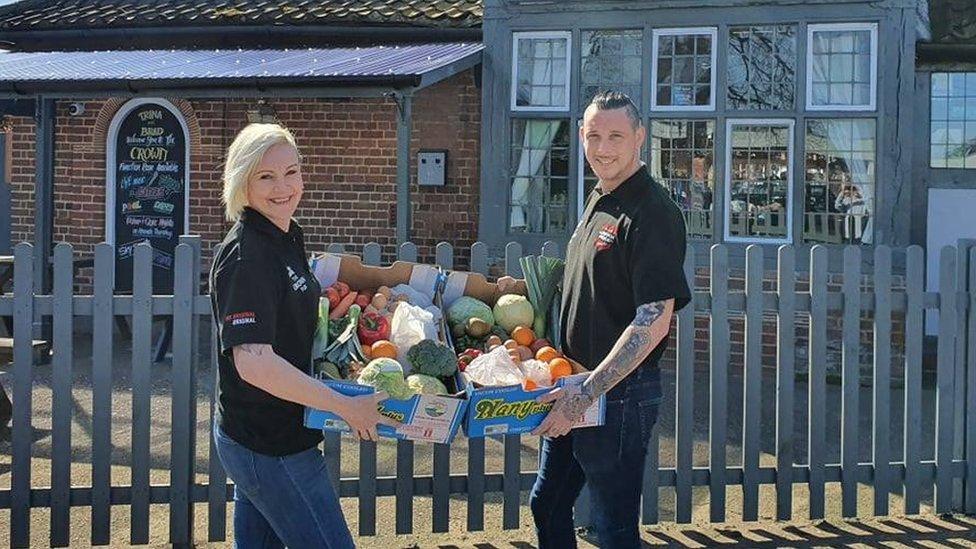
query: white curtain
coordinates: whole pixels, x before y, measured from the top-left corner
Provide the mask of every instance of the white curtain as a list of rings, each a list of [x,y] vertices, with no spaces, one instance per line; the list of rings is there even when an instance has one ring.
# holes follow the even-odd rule
[[[560,121],[534,120],[527,120],[524,126],[523,147],[512,185],[512,204],[510,220],[510,227],[514,230],[525,230],[531,232],[544,232],[543,221],[543,208],[546,186],[544,164],[550,152],[551,144],[558,131]]]
[[[522,143],[522,150],[512,186],[512,202],[510,218],[510,228],[514,230],[526,230],[530,232],[544,232],[542,209],[546,188],[545,180],[536,177],[544,174],[542,168],[551,147],[551,143],[557,132],[559,121],[535,120],[526,120]],[[554,40],[532,40],[533,56],[531,71],[531,83],[547,85],[553,83],[553,68],[552,55],[544,55],[544,48],[553,48]],[[531,105],[546,105],[550,103],[549,90],[548,86],[536,87],[529,85]],[[520,80],[522,72],[527,67],[519,66]]]

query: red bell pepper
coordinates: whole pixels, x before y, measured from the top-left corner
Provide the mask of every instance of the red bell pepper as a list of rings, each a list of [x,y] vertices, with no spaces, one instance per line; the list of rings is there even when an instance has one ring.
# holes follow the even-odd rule
[[[360,341],[363,345],[371,345],[377,341],[389,339],[390,333],[390,323],[387,318],[376,312],[366,312],[361,315],[358,327],[358,333]]]

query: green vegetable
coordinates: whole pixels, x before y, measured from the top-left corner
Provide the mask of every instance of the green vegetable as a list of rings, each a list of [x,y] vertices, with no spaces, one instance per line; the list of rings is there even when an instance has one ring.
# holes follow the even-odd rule
[[[353,360],[364,362],[365,356],[356,333],[361,311],[359,305],[352,305],[349,309],[349,317],[344,329],[326,349],[324,353],[324,360],[337,366],[342,378],[348,377],[349,365]]]
[[[313,360],[323,356],[328,345],[329,337],[329,311],[330,303],[327,297],[321,297],[319,302],[318,319],[313,344],[313,349],[312,354]]]
[[[496,335],[502,339],[502,341],[509,339],[510,333],[500,326],[496,324],[492,328],[489,335]]]
[[[415,373],[430,375],[436,377],[448,377],[455,374],[457,367],[457,358],[454,352],[446,346],[432,340],[422,340],[407,351],[407,358]]]
[[[467,296],[462,296],[452,303],[447,312],[447,318],[448,324],[452,327],[459,324],[467,328],[470,319],[475,318],[479,318],[485,322],[490,326],[496,322],[491,308],[483,302],[477,299]]]
[[[531,303],[523,296],[515,294],[508,294],[500,297],[494,307],[493,312],[498,325],[510,333],[518,326],[524,326],[529,327],[533,325],[535,313]]]
[[[344,379],[336,365],[331,362],[317,362],[317,373],[334,380],[340,380]]]
[[[441,381],[434,377],[422,374],[411,374],[406,379],[406,384],[415,392],[419,394],[444,395],[448,394],[447,388]]]
[[[394,359],[384,357],[373,360],[361,371],[357,382],[363,385],[371,386],[378,390],[386,391],[391,398],[401,400],[410,398],[416,394],[406,383],[401,365]]]
[[[528,292],[528,299],[534,310],[534,318],[532,324],[533,332],[539,337],[545,337],[547,325],[547,314],[561,282],[565,266],[565,262],[557,258],[541,256],[529,256],[520,258],[520,264],[524,273]]]
[[[459,354],[466,350],[472,348],[484,351],[484,344],[487,338],[477,338],[465,335],[459,338],[454,338],[454,348],[456,353]]]

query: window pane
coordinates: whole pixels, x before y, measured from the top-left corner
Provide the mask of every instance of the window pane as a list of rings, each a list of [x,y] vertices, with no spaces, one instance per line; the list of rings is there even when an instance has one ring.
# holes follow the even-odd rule
[[[795,27],[787,25],[774,26],[732,27],[729,33],[729,47],[728,100],[731,109],[792,110],[794,105],[795,75]],[[773,94],[773,82],[777,84]]]
[[[789,129],[785,126],[775,126],[738,124],[731,126],[731,157],[729,189],[730,200],[725,214],[731,236],[760,239],[783,240],[787,238],[790,217],[788,200],[790,167],[789,148]]]
[[[690,34],[686,35],[662,35],[657,37],[659,46],[657,58],[653,61],[656,65],[658,84],[671,84],[674,86],[669,96],[659,92],[655,98],[657,106],[700,106],[709,104],[710,94],[699,94],[695,85],[711,86],[711,36],[703,34]],[[665,47],[666,43],[674,46]]]
[[[548,233],[565,231],[568,217],[568,194],[567,185],[568,171],[569,125],[567,120],[536,120],[514,119],[512,123],[512,148],[510,172],[512,176],[509,204],[509,228],[512,233]]]
[[[875,121],[871,119],[826,119],[807,121],[805,142],[806,168],[804,194],[805,199],[803,227],[804,241],[844,244],[871,243],[873,232],[873,205],[875,189]]]
[[[870,51],[871,32],[867,30],[849,31],[813,31],[814,52],[808,77],[813,86],[812,104],[820,106],[869,106],[872,100],[870,91],[872,59]],[[817,88],[819,83],[828,83],[829,91],[825,93]]]
[[[584,110],[594,95],[600,90],[615,90],[627,93],[637,105],[641,105],[641,96],[640,92],[642,60],[642,32],[638,30],[628,30],[614,31],[585,31],[581,33],[580,110]],[[664,83],[669,80],[659,80]]]
[[[517,76],[516,107],[558,107],[564,105],[568,84],[566,80],[567,48],[567,38],[518,38],[518,55],[515,68]]]
[[[689,237],[710,239],[713,233],[712,224],[712,210],[714,183],[713,159],[714,139],[714,122],[709,120],[653,120],[651,127],[651,145],[649,167],[654,180],[667,188],[683,213]]]

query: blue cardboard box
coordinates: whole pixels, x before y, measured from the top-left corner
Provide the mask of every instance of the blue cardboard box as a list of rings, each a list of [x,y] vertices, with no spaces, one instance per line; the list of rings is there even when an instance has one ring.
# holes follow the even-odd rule
[[[477,388],[468,381],[466,391],[468,398],[468,411],[464,421],[464,432],[469,438],[526,433],[539,426],[552,407],[552,403],[542,404],[535,401],[537,397],[551,390],[551,388],[543,388],[527,391],[520,385]],[[603,425],[606,405],[605,397],[601,396],[586,412],[574,428]],[[569,383],[581,383],[589,374],[578,374],[557,380],[556,387]]]
[[[463,420],[467,404],[465,399],[453,396],[429,395],[418,395],[406,400],[387,399],[381,402],[381,413],[400,421],[404,424],[396,429],[383,425],[378,426],[378,434],[383,437],[440,443],[450,443],[455,436]],[[306,427],[331,431],[349,432],[349,426],[336,414],[306,407],[304,422]],[[323,380],[327,386],[347,396],[355,396],[375,393],[375,388],[347,381]]]

